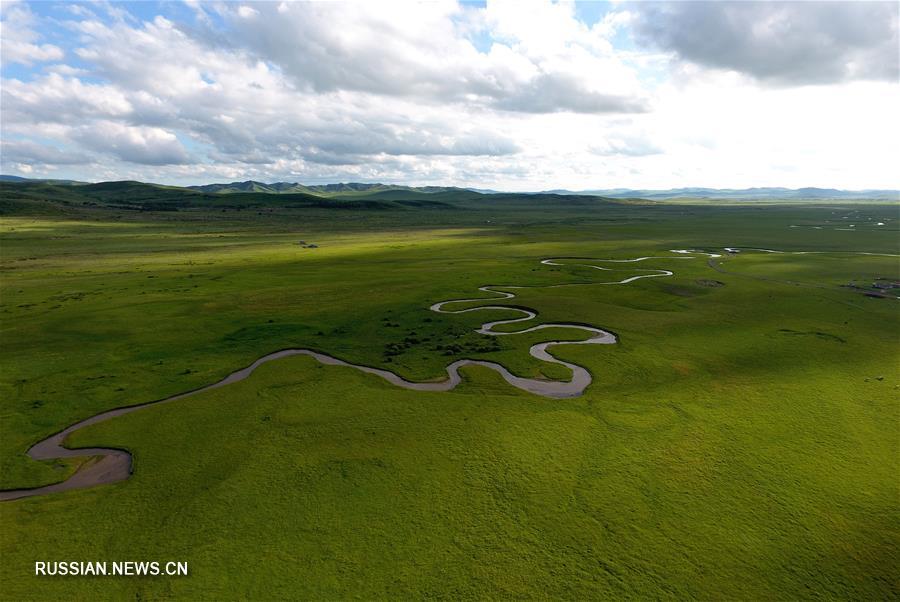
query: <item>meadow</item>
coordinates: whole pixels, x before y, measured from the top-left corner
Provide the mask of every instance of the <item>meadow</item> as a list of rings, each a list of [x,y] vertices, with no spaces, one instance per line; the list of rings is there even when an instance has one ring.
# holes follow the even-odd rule
[[[271,362],[242,382],[91,426],[72,435],[70,447],[123,447],[134,455],[133,477],[113,485],[0,503],[0,596],[6,599],[541,598],[888,599],[900,596],[898,338],[897,302],[870,285],[900,279],[900,264],[898,250],[898,205],[658,203],[551,196],[382,193],[325,200],[306,195],[206,194],[113,187],[85,195],[56,187],[0,187],[0,374],[0,488],[33,487],[64,480],[78,462],[34,462],[25,455],[30,445],[78,420],[111,408],[159,399],[208,384],[276,349],[303,346],[419,381],[440,378],[447,364],[462,357],[499,362],[519,376],[565,379],[568,370],[528,356],[533,342],[585,335],[562,329],[495,338],[473,332],[484,321],[515,316],[509,311],[438,314],[427,309],[438,300],[479,297],[482,284],[525,286],[511,304],[538,311],[537,322],[581,322],[617,333],[617,345],[555,347],[555,356],[588,368],[595,379],[583,396],[558,401],[524,393],[484,368],[464,368],[464,384],[451,392],[423,393],[397,388],[374,376],[297,357]],[[187,560],[188,577],[97,578],[33,576],[35,560]],[[661,257],[605,272],[572,265],[542,266],[543,258],[623,259]],[[819,252],[799,255],[744,251],[716,259],[679,259],[670,249],[719,250],[726,246]],[[607,285],[650,268],[673,270],[674,276]]]

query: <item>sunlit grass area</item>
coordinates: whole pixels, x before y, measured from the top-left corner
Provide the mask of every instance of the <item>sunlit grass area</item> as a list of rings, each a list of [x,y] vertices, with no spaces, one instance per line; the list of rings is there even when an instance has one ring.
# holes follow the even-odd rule
[[[461,358],[495,360],[522,377],[565,379],[570,371],[527,354],[536,341],[584,338],[579,331],[556,329],[496,338],[474,332],[484,321],[516,317],[510,310],[441,314],[427,310],[437,300],[493,297],[478,286],[520,286],[509,304],[537,311],[536,323],[569,322],[596,326],[617,333],[616,345],[555,347],[554,355],[589,369],[594,381],[582,397],[556,401],[516,390],[487,369],[466,368],[464,385],[449,393],[418,393],[397,388],[376,377],[298,357],[272,362],[243,382],[115,419],[77,432],[68,445],[119,447],[134,453],[134,475],[120,484],[2,503],[2,592],[12,599],[67,597],[213,598],[478,597],[883,598],[893,596],[897,557],[898,388],[896,299],[868,297],[845,283],[899,279],[897,258],[856,253],[897,253],[895,232],[884,230],[849,241],[841,232],[789,229],[791,222],[824,220],[835,209],[791,206],[764,212],[746,207],[497,206],[477,209],[463,203],[447,213],[345,211],[346,219],[327,220],[314,210],[248,217],[209,213],[206,220],[175,222],[151,212],[135,215],[95,210],[51,216],[10,215],[0,219],[3,405],[0,438],[0,483],[7,489],[62,481],[78,464],[31,461],[28,446],[80,419],[110,408],[149,401],[206,385],[278,348],[305,347],[423,381],[441,378],[448,363]],[[136,557],[188,560],[192,575],[179,580],[67,581],[29,578],[36,559]],[[719,250],[725,245],[825,252],[801,255],[752,252],[678,259],[671,249]],[[609,285],[648,269],[672,270],[675,275]],[[661,256],[631,265],[598,260]],[[555,267],[539,263],[547,257],[572,258]],[[594,260],[615,272],[583,267]]]

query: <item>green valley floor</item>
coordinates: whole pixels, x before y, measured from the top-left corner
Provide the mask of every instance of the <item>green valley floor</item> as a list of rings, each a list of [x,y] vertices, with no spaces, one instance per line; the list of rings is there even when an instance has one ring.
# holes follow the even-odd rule
[[[411,391],[348,367],[325,366],[306,356],[268,362],[243,381],[86,427],[71,435],[67,446],[127,449],[133,456],[132,477],[114,484],[0,503],[0,598],[14,600],[517,598],[891,599],[900,596],[900,456],[899,289],[886,288],[900,278],[896,205],[717,206],[529,201],[525,199],[484,204],[447,200],[448,207],[275,207],[241,210],[126,211],[116,207],[69,208],[26,203],[0,215],[0,489],[35,487],[66,480],[81,460],[35,462],[26,455],[31,445],[82,419],[113,408],[156,400],[207,385],[277,349],[303,347],[419,381],[441,380],[449,363],[466,358],[499,363],[522,378],[566,380],[572,371],[528,354],[541,341],[587,338],[584,331],[556,328],[503,337],[475,332],[484,323],[522,316],[508,309],[439,314],[428,307],[441,300],[489,297],[479,286],[514,287],[515,299],[474,301],[453,309],[500,304],[537,312],[529,323],[497,325],[496,331],[515,331],[541,323],[576,323],[615,333],[616,344],[555,346],[552,355],[588,370],[594,382],[579,396],[555,400],[517,389],[483,366],[462,367],[462,384],[448,392]],[[145,577],[35,577],[35,561],[187,561],[190,575]],[[653,271],[671,274],[609,285]],[[839,230],[849,216],[859,231]]]

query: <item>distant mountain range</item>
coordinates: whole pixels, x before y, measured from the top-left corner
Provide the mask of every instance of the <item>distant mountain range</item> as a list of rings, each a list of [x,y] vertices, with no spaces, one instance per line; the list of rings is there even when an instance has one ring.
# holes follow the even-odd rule
[[[570,194],[603,196],[610,198],[640,198],[652,200],[659,200],[679,198],[708,198],[712,199],[773,200],[778,199],[791,200],[838,199],[867,199],[900,200],[900,190],[844,190],[812,187],[795,189],[776,187],[762,187],[739,189],[725,189],[690,187],[684,188],[653,190],[627,189],[605,189],[574,191],[564,190],[550,190],[546,193],[566,195]]]
[[[863,190],[855,191],[820,188],[808,188],[792,189],[777,187],[763,187],[740,189],[723,189],[691,187],[659,190],[619,189],[597,189],[574,191],[563,189],[549,190],[525,194],[546,194],[592,196],[600,196],[610,198],[639,198],[660,200],[677,198],[756,199],[796,199],[800,200],[823,199],[871,199],[900,200],[900,190]],[[250,181],[192,186],[187,188],[209,193],[257,192],[278,193],[302,193],[322,195],[336,195],[350,193],[370,193],[405,190],[425,194],[458,190],[464,190],[486,194],[498,194],[503,192],[489,189],[433,186],[414,187],[376,183],[347,183],[320,185],[304,185],[299,183],[279,182],[268,184],[250,180]]]
[[[777,187],[762,187],[739,189],[723,189],[696,187],[668,189],[596,189],[575,191],[560,189],[518,194],[540,194],[594,196],[619,199],[637,198],[651,200],[664,200],[677,198],[751,200],[847,200],[862,199],[900,201],[900,190],[843,190],[827,188],[805,188],[793,189]],[[189,190],[209,194],[253,193],[278,194],[305,194],[328,197],[349,195],[360,196],[378,195],[386,193],[429,194],[456,192],[487,194],[505,194],[501,191],[487,189],[435,186],[415,187],[377,183],[342,183],[318,185],[306,185],[295,182],[281,182],[269,183],[250,180],[242,182],[218,183],[183,187]],[[69,180],[33,179],[0,174],[0,181],[13,182],[36,182],[58,185],[84,185],[89,183]]]
[[[45,183],[59,185],[69,185],[88,184],[88,182],[84,182],[72,180],[60,179],[44,179],[28,178],[11,175],[0,175],[0,181],[7,182],[20,182]]]
[[[269,184],[251,180],[246,181],[189,186],[186,188],[206,193],[243,193],[248,192],[282,194],[299,193],[313,194],[323,196],[346,194],[373,193],[399,190],[416,192],[426,194],[456,190],[461,188],[435,186],[417,187],[390,185],[378,183],[343,183],[320,185],[306,185],[294,182],[277,182]]]
[[[596,189],[575,191],[559,189],[528,193],[589,196],[598,196],[610,198],[640,198],[654,200],[681,198],[693,198],[761,200],[780,199],[790,200],[837,199],[869,199],[900,200],[900,190],[859,190],[855,191],[812,187],[796,189],[776,187],[761,187],[741,189],[725,189],[690,187],[660,190],[619,189]],[[372,193],[403,190],[426,194],[462,190],[486,194],[498,194],[503,192],[489,189],[433,186],[414,187],[376,183],[347,183],[320,185],[304,185],[299,183],[279,182],[269,184],[251,181],[191,186],[187,188],[209,193],[258,192],[279,193],[303,193],[329,196],[350,193]]]

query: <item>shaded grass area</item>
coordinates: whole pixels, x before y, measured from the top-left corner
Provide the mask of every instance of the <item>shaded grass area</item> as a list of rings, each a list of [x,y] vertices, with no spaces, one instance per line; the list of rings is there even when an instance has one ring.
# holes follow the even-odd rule
[[[527,597],[884,598],[899,595],[891,572],[898,562],[898,334],[896,303],[841,288],[847,279],[898,278],[897,258],[850,255],[770,255],[750,252],[720,259],[718,273],[703,259],[610,264],[617,272],[538,264],[545,257],[625,258],[664,254],[667,249],[734,246],[897,253],[896,231],[874,230],[865,234],[788,227],[840,218],[841,207],[675,207],[595,205],[549,206],[502,199],[495,204],[443,212],[344,212],[340,220],[317,208],[287,208],[265,215],[212,212],[142,213],[93,208],[7,216],[0,221],[0,400],[0,486],[34,486],[63,479],[74,466],[28,461],[27,446],[77,420],[112,407],[155,399],[207,384],[277,348],[306,347],[422,380],[442,377],[446,364],[463,356],[498,361],[520,376],[566,378],[566,368],[537,362],[526,353],[533,342],[584,335],[560,329],[500,338],[472,333],[482,322],[514,316],[503,311],[446,315],[426,310],[436,300],[479,297],[482,284],[547,287],[516,289],[509,303],[536,309],[537,321],[499,328],[508,331],[542,322],[584,322],[618,333],[619,345],[555,347],[556,356],[589,368],[595,381],[582,398],[553,402],[517,391],[486,370],[466,369],[470,381],[453,393],[423,394],[396,389],[373,377],[296,358],[268,365],[243,383],[92,427],[74,436],[72,444],[126,447],[135,454],[135,476],[120,485],[2,504],[0,590],[11,599],[126,597]],[[33,560],[67,558],[189,560],[192,573],[187,579],[35,580]],[[605,285],[648,268],[672,269],[676,276]],[[877,215],[897,208],[853,207]]]

